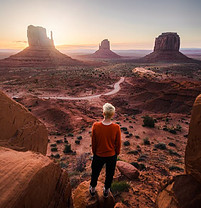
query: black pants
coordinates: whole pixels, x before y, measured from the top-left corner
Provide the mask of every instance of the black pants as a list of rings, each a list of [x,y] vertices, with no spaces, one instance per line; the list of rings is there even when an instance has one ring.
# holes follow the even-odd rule
[[[105,163],[106,163],[106,171],[105,188],[107,189],[111,187],[111,185],[113,178],[115,170],[116,163],[117,159],[117,155],[116,155],[109,157],[102,157],[95,155],[93,156],[92,167],[91,165],[92,169],[91,181],[90,185],[93,187],[96,187],[98,178],[102,168]]]

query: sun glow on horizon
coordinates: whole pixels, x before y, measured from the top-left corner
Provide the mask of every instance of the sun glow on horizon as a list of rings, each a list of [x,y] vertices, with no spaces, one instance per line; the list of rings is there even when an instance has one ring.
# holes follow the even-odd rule
[[[171,0],[167,1],[155,0],[146,0],[142,1],[134,0],[100,0],[94,1],[88,0],[84,1],[80,0],[72,1],[74,0],[37,0],[31,1],[21,0],[17,1],[11,0],[1,0],[0,7],[0,18],[5,20],[0,22],[1,33],[0,34],[0,49],[22,49],[28,46],[27,41],[27,26],[31,24],[35,26],[41,26],[46,28],[48,38],[51,30],[53,33],[53,37],[56,47],[61,48],[77,47],[83,48],[87,47],[95,49],[102,40],[106,38],[110,41],[112,49],[153,49],[154,42],[155,38],[163,32],[177,32],[181,38],[181,48],[201,48],[201,30],[200,23],[201,15],[200,11],[201,5],[201,1],[197,0],[187,1],[189,0]],[[174,7],[170,6],[174,3]]]

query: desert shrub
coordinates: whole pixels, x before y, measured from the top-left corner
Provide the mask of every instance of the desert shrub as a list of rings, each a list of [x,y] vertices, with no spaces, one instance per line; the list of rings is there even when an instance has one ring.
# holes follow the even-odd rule
[[[150,145],[149,137],[148,139],[147,137],[144,139],[143,140],[144,145]]]
[[[85,170],[86,166],[86,162],[87,162],[86,158],[86,154],[84,153],[85,154],[81,154],[80,157],[77,158],[77,161],[74,169],[79,172],[83,172]]]
[[[113,193],[115,193],[128,192],[130,187],[130,185],[125,181],[114,181],[111,186],[111,189]]]
[[[176,147],[177,146],[173,143],[171,141],[168,145],[172,147]]]
[[[169,149],[169,153],[170,155],[174,155],[180,157],[181,157],[181,155],[173,150]]]
[[[124,146],[130,146],[130,142],[128,141],[126,141],[122,144],[124,144]]]
[[[124,131],[124,134],[129,134],[129,132],[128,131]]]
[[[82,140],[82,136],[78,136],[77,138],[78,140]]]
[[[53,152],[57,152],[58,151],[57,147],[52,147],[51,150]]]
[[[121,127],[122,132],[123,131],[127,131],[127,127]]]
[[[168,129],[168,133],[169,132],[173,134],[176,134],[176,130],[174,129]]]
[[[177,131],[181,131],[182,128],[180,124],[177,124],[175,130]]]
[[[64,143],[68,143],[68,139],[67,141],[66,137],[64,137]]]
[[[80,144],[80,140],[75,140],[75,144]]]
[[[172,166],[169,167],[170,172],[171,171],[176,171],[174,170],[180,171],[184,171],[184,169],[177,166],[172,165]]]
[[[138,150],[133,150],[128,152],[127,153],[127,154],[131,154],[136,155],[138,154]]]
[[[68,167],[68,163],[60,162],[60,167],[66,169]]]
[[[135,138],[139,139],[140,137],[141,136],[135,135]]]
[[[153,118],[147,115],[143,117],[143,126],[146,127],[154,128],[155,126],[155,122]]]
[[[57,159],[61,158],[60,157],[60,154],[54,154],[56,155],[51,154],[51,157]]]
[[[135,162],[131,162],[130,164],[137,168],[137,169],[141,171],[141,170],[145,170],[146,168],[146,166],[142,163]]]
[[[133,126],[129,126],[129,128],[133,128]]]
[[[75,135],[73,133],[69,133],[68,136],[69,137],[73,137]]]
[[[62,151],[66,154],[67,153],[71,153],[72,152],[71,148],[71,144],[66,144],[64,150]]]
[[[166,148],[167,150],[166,145],[165,143],[157,143],[159,144],[155,144],[154,147],[158,149],[165,150]]]
[[[61,144],[63,142],[60,138],[60,140],[56,140],[57,145],[58,144]]]
[[[142,154],[143,155],[139,155],[141,156],[136,160],[139,162],[145,161],[147,158],[147,156]]]
[[[56,147],[58,145],[56,144],[50,144],[51,147]]]

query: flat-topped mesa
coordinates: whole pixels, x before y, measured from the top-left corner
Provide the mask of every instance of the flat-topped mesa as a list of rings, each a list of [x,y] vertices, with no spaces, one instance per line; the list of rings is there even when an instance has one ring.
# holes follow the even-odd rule
[[[156,38],[155,41],[154,51],[151,53],[140,59],[138,60],[141,62],[165,62],[179,62],[183,63],[188,62],[194,62],[194,60],[186,56],[179,51],[180,47],[180,38],[178,34],[174,32],[165,32],[167,33],[163,33]]]
[[[46,30],[45,28],[38,26],[29,25],[27,29],[27,37],[28,39],[29,47],[39,47],[44,48],[55,47],[54,44],[52,30],[51,33],[51,39],[47,37]]]
[[[170,32],[166,32],[168,33],[163,33],[156,38],[155,41],[154,51],[179,51],[180,45],[180,38],[178,34],[176,33]]]
[[[110,41],[109,43],[108,39],[104,39],[99,46],[99,50],[103,50],[101,49],[105,50],[103,49],[107,50],[110,50]]]

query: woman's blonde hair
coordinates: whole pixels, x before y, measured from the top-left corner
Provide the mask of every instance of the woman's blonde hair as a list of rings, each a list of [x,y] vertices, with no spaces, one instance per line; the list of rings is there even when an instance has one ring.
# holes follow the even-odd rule
[[[113,117],[112,116],[115,112],[115,108],[112,104],[108,103],[105,103],[103,106],[103,112],[105,116],[105,117],[109,118]]]

